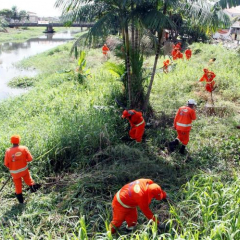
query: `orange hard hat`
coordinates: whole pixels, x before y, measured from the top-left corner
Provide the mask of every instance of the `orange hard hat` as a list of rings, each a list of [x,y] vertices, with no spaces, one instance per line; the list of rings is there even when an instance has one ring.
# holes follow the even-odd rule
[[[14,144],[19,144],[20,140],[21,139],[19,135],[13,135],[11,138],[11,143]]]
[[[167,195],[166,196],[166,192],[164,192],[158,184],[154,183],[152,184],[150,184],[148,188],[149,193],[151,197],[157,199],[155,200],[160,200],[165,199]]]
[[[122,116],[122,118],[126,118],[129,117],[134,114],[134,112],[129,110],[124,110]]]

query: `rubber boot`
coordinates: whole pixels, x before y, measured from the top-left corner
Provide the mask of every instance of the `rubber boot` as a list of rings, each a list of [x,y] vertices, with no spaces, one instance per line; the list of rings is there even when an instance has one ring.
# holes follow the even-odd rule
[[[22,193],[18,194],[16,194],[16,196],[20,204],[21,202],[21,205],[24,201]]]
[[[173,140],[175,141],[169,142],[169,148],[170,152],[173,152],[176,148],[179,143],[179,140],[177,139]]]
[[[185,154],[185,150],[186,146],[184,145],[182,145],[179,151],[180,154],[184,155]]]
[[[37,191],[41,186],[40,184],[35,184],[31,186],[30,185],[30,190],[32,193]]]

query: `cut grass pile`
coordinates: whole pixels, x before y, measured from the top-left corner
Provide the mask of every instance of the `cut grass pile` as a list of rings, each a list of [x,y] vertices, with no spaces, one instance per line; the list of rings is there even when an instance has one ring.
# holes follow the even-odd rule
[[[101,49],[87,51],[87,66],[91,71],[90,76],[81,85],[77,82],[75,73],[76,61],[69,56],[70,42],[52,50],[23,61],[20,66],[34,67],[42,71],[34,87],[26,94],[0,103],[0,124],[1,130],[0,143],[2,147],[0,158],[4,157],[5,149],[10,146],[9,139],[12,134],[21,134],[22,144],[28,146],[35,159],[30,165],[33,178],[38,182],[43,183],[43,188],[35,194],[30,194],[25,190],[26,205],[17,206],[11,183],[7,185],[1,194],[0,219],[0,236],[5,239],[114,239],[107,230],[111,217],[111,202],[115,193],[125,184],[138,178],[150,178],[162,186],[176,204],[169,208],[166,204],[153,201],[151,207],[161,221],[169,221],[171,228],[168,233],[160,234],[153,223],[148,223],[143,215],[139,214],[139,225],[134,233],[128,235],[121,227],[120,234],[114,237],[120,239],[239,239],[239,143],[240,135],[235,126],[240,122],[239,113],[239,94],[238,68],[230,65],[236,54],[221,47],[198,44],[192,45],[193,51],[201,49],[200,53],[194,55],[190,61],[178,61],[174,70],[168,74],[157,74],[154,84],[151,100],[157,118],[151,119],[152,127],[146,130],[146,141],[141,144],[132,143],[124,144],[119,139],[126,131],[127,124],[121,118],[121,112],[114,103],[114,97],[120,95],[121,82],[115,80],[104,68]],[[171,128],[175,113],[180,106],[185,105],[188,98],[195,98],[198,103],[198,118],[193,124],[188,156],[181,156],[177,152],[170,155],[164,152],[165,144],[176,137],[176,132]],[[208,116],[205,112],[206,99],[203,85],[197,83],[203,73],[202,69],[211,57],[216,57],[218,61],[208,68],[216,73],[216,83],[218,87],[214,94],[216,106],[226,106],[223,116]],[[8,177],[8,171],[1,165],[2,176]],[[231,84],[232,94],[228,93]]]

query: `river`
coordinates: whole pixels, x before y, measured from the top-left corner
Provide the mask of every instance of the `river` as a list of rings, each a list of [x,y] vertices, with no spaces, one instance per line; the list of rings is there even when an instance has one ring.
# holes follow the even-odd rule
[[[30,39],[25,42],[19,43],[9,42],[0,44],[0,101],[1,101],[7,98],[21,94],[27,91],[27,89],[11,88],[6,85],[12,78],[19,76],[35,76],[37,73],[37,71],[33,69],[20,69],[14,66],[14,64],[20,61],[25,58],[38,54],[62,44],[68,41],[73,39],[73,34],[77,32],[74,32],[69,30],[64,32],[58,33],[49,34],[45,34],[37,38]]]

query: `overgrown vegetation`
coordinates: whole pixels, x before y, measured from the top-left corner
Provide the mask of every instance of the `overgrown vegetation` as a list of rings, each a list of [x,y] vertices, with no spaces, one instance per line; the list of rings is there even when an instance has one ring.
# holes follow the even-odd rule
[[[103,63],[101,48],[86,50],[86,68],[91,68],[91,74],[80,84],[75,70],[78,65],[77,61],[69,55],[71,44],[70,43],[23,61],[21,65],[27,67],[33,66],[42,72],[34,86],[27,94],[0,103],[0,124],[1,130],[0,143],[2,147],[0,157],[3,159],[6,148],[10,146],[9,139],[12,134],[21,134],[22,144],[27,145],[35,158],[30,170],[35,181],[43,183],[43,188],[35,194],[31,194],[25,189],[26,204],[22,206],[17,205],[12,184],[8,184],[1,193],[0,219],[0,236],[5,239],[144,239],[239,239],[239,233],[239,152],[240,132],[234,127],[240,122],[239,113],[239,61],[237,54],[221,47],[195,43],[192,47],[195,53],[190,61],[177,61],[174,69],[167,74],[157,73],[156,80],[153,85],[151,101],[156,117],[150,120],[152,126],[146,130],[146,140],[141,144],[121,142],[120,137],[127,132],[128,124],[121,119],[121,111],[114,102],[114,98],[122,94],[122,83],[110,74]],[[112,236],[107,230],[111,217],[111,202],[115,193],[125,184],[138,178],[150,178],[161,185],[175,203],[170,207],[165,203],[153,202],[151,207],[161,221],[168,221],[172,229],[167,233],[158,232],[155,224],[147,221],[143,215],[139,215],[139,225],[134,233],[128,235],[122,227],[119,232],[123,235]],[[176,153],[170,155],[165,152],[165,143],[175,138],[176,134],[172,127],[174,114],[180,106],[185,104],[188,98],[195,98],[198,103],[198,118],[193,127],[187,156],[182,156]],[[198,81],[202,74],[202,70],[212,56],[218,59],[212,66],[206,66],[217,74],[216,83],[218,87],[215,93],[216,107],[224,107],[223,113],[210,116],[205,113],[205,105],[208,98],[202,85]],[[5,167],[1,165],[1,184],[9,174]],[[144,59],[144,65],[153,63],[153,58]],[[161,67],[162,58],[156,69]],[[233,59],[236,65],[232,65]]]

